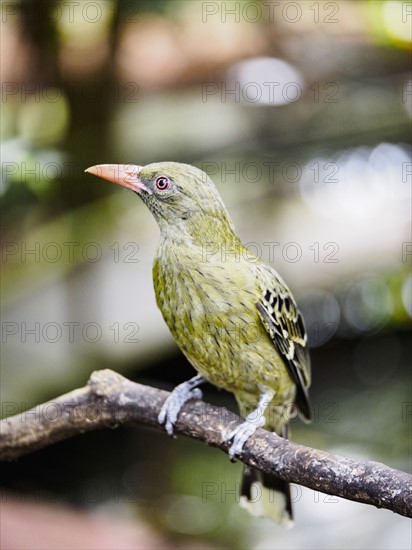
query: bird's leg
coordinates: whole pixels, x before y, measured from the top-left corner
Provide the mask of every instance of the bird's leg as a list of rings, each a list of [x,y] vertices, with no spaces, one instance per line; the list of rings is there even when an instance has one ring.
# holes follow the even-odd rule
[[[265,418],[264,413],[267,407],[274,397],[274,391],[266,389],[261,389],[261,395],[256,409],[246,417],[245,421],[229,433],[225,438],[226,441],[234,440],[229,450],[229,456],[232,461],[236,455],[240,456],[242,454],[243,446],[249,438],[259,427],[263,427],[265,423]]]
[[[182,383],[175,387],[171,394],[164,403],[158,416],[158,421],[161,425],[165,424],[165,429],[169,435],[173,435],[173,429],[177,419],[177,417],[181,409],[186,402],[192,399],[202,399],[202,393],[198,386],[206,381],[202,376],[196,374],[196,376],[187,381]]]

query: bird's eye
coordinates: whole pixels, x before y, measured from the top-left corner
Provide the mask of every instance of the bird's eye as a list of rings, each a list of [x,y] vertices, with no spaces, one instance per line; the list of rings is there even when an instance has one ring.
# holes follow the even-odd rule
[[[161,176],[157,178],[155,183],[158,190],[163,191],[168,190],[171,186],[171,182],[169,178],[165,176]]]

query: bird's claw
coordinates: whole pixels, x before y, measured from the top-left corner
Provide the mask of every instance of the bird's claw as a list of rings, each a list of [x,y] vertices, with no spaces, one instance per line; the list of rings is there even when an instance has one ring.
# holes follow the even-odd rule
[[[247,440],[254,434],[257,429],[265,424],[265,418],[261,417],[258,421],[247,419],[233,430],[228,433],[225,437],[225,441],[229,441],[233,440],[232,444],[228,452],[231,461],[233,462],[236,456],[242,456],[243,447]]]
[[[191,399],[202,399],[202,391],[198,388],[194,388],[190,389],[184,382],[174,389],[170,396],[166,400],[162,407],[158,416],[158,421],[160,425],[165,425],[166,432],[171,436],[173,436],[174,427],[179,413],[184,404]]]

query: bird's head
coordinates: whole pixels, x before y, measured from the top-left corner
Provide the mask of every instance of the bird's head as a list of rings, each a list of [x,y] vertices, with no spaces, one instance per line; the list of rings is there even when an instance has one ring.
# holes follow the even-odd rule
[[[154,215],[162,231],[174,226],[182,230],[187,230],[194,225],[212,223],[217,220],[228,228],[233,229],[228,213],[216,188],[208,175],[199,169],[190,165],[174,162],[159,162],[144,166],[130,165],[104,164],[90,167],[86,171],[109,181],[119,184],[132,190],[139,195]]]

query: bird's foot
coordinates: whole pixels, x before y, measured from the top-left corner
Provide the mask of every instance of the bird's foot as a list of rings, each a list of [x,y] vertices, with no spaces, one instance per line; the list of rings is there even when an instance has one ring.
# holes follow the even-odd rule
[[[229,456],[232,462],[234,460],[236,455],[241,456],[243,449],[243,447],[246,442],[255,432],[259,427],[263,427],[265,423],[265,418],[266,417],[262,416],[256,420],[256,415],[257,414],[253,413],[247,417],[245,421],[230,432],[229,432],[225,438],[225,441],[229,441],[233,440],[232,444],[229,450]],[[254,415],[254,418],[251,416]]]
[[[195,376],[195,377],[177,386],[166,400],[162,407],[158,416],[158,421],[160,425],[165,425],[165,428],[168,434],[172,436],[175,424],[179,413],[184,404],[191,399],[202,399],[202,391],[197,386],[205,381],[202,376]]]

